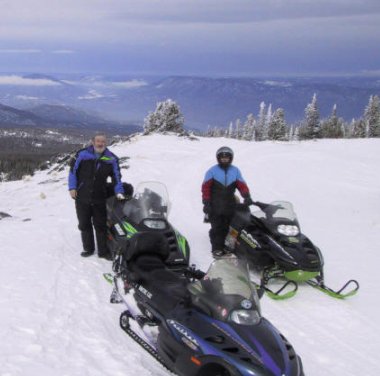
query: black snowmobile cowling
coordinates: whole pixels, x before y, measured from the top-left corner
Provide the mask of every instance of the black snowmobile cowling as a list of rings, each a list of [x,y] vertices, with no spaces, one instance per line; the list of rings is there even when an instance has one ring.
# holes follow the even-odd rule
[[[171,264],[166,264],[170,254],[169,246],[163,234],[151,232],[140,232],[133,237],[129,247],[123,252],[123,257],[126,261],[114,275],[106,275],[106,279],[115,286],[111,296],[111,302],[124,304],[126,308],[120,318],[121,328],[133,339],[168,369],[181,376],[304,376],[301,360],[290,343],[269,321],[262,317],[256,286],[250,281],[247,263],[234,257],[215,261],[206,273],[190,268],[183,268],[181,273],[173,270]],[[130,303],[133,295],[134,303]]]
[[[185,237],[170,224],[167,219],[170,205],[167,189],[164,184],[157,182],[142,182],[137,187],[134,196],[124,201],[117,200],[115,196],[111,196],[107,201],[108,245],[112,253],[114,258],[123,253],[130,243],[133,236],[141,232],[150,232],[161,233],[168,241],[170,252],[168,263],[173,269],[189,265],[190,251],[189,245]]]
[[[269,204],[258,202],[253,203],[261,209],[251,213],[248,206],[242,204],[238,204],[231,224],[229,233],[226,239],[226,247],[233,252],[240,258],[246,259],[251,267],[262,272],[262,285],[270,297],[277,299],[282,299],[294,296],[300,283],[304,282],[336,298],[343,298],[354,295],[359,289],[358,281],[350,280],[338,291],[334,291],[325,285],[323,271],[324,261],[321,251],[301,231],[297,217],[290,202],[282,201],[276,201]],[[281,278],[288,280],[276,293],[269,288],[269,282]],[[349,285],[354,287],[347,292]]]

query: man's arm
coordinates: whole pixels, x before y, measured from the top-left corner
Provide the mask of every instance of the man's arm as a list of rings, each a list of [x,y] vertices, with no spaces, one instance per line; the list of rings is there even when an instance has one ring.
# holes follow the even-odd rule
[[[246,199],[249,198],[250,198],[250,192],[248,187],[239,169],[237,167],[237,173],[236,186],[240,193],[242,197]]]
[[[114,191],[116,195],[119,194],[125,194],[121,179],[121,174],[119,164],[119,160],[114,154],[113,158],[114,157],[112,161],[113,172],[112,175],[112,182],[114,187]]]
[[[81,161],[79,154],[81,154],[79,150],[71,159],[69,165],[70,167],[68,179],[68,188],[70,192],[71,198],[75,199],[77,195],[77,178],[76,173]]]
[[[210,169],[206,172],[205,177],[201,187],[202,195],[202,200],[203,204],[210,203],[211,199],[211,190],[213,182],[213,176],[212,169]]]

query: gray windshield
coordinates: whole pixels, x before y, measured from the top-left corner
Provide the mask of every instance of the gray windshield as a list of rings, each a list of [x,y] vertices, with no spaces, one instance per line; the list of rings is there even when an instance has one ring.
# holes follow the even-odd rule
[[[143,220],[149,218],[157,218],[166,219],[168,215],[169,199],[167,190],[164,184],[157,182],[145,182],[139,184],[132,199],[128,201],[126,201],[123,207],[123,214],[135,223],[139,223]]]

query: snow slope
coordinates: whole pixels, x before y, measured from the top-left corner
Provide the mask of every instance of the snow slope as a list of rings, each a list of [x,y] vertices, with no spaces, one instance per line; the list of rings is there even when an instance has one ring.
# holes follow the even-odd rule
[[[167,185],[172,204],[170,220],[190,241],[193,262],[206,269],[211,261],[207,224],[203,223],[200,187],[204,173],[214,162],[214,153],[218,147],[228,143],[236,152],[235,164],[240,167],[252,191],[253,198],[264,202],[282,199],[293,202],[303,230],[322,250],[325,258],[326,283],[337,289],[349,278],[357,278],[361,284],[360,294],[346,301],[337,301],[307,286],[301,286],[297,295],[290,301],[276,302],[266,297],[262,298],[262,309],[265,316],[283,332],[301,356],[307,376],[360,376],[377,375],[379,369],[377,357],[380,349],[380,304],[378,298],[378,266],[380,262],[379,238],[380,226],[380,140],[326,140],[315,142],[274,143],[270,142],[256,143],[222,139],[202,139],[195,141],[169,136],[155,136],[135,137],[132,142],[115,146],[111,149],[119,156],[130,156],[130,169],[123,171],[124,180],[135,185],[144,180],[159,180]],[[68,196],[66,184],[67,171],[48,175],[45,170],[24,181],[4,183],[0,186],[0,210],[13,216],[0,220],[0,365],[0,376],[36,376],[47,375],[68,376],[167,375],[166,371],[119,329],[118,319],[122,307],[109,304],[110,286],[103,280],[102,273],[110,271],[110,263],[95,257],[84,259],[79,256],[81,246],[73,202]]]

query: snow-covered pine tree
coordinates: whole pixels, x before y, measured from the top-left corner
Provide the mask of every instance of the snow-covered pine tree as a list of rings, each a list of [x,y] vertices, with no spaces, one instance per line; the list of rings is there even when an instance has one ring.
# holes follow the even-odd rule
[[[230,138],[233,138],[234,136],[233,122],[230,122],[228,130],[228,136],[226,137]]]
[[[351,137],[356,138],[365,138],[366,136],[366,124],[365,120],[361,118],[362,119],[356,119],[358,120],[353,119],[351,125],[352,126],[351,131]]]
[[[265,118],[265,123],[263,131],[263,140],[267,140],[268,138],[268,133],[269,127],[271,123],[273,115],[272,110],[272,104],[269,104]]]
[[[310,102],[305,109],[305,119],[303,125],[299,131],[299,135],[301,139],[315,139],[320,137],[320,117],[319,110],[317,104],[317,95],[314,93],[311,104]]]
[[[265,108],[266,106],[264,102],[261,102],[260,104],[260,108],[258,118],[256,125],[255,134],[255,140],[258,141],[262,141],[264,136],[264,132],[266,117]]]
[[[244,127],[243,138],[244,140],[251,141],[254,139],[254,134],[255,124],[256,122],[252,113],[248,114],[248,115],[243,127]]]
[[[343,120],[337,116],[337,106],[336,103],[333,107],[332,112],[329,118],[323,121],[321,125],[321,137],[324,138],[342,138],[344,134],[342,129],[343,125]]]
[[[237,119],[235,123],[235,137],[236,139],[240,139],[242,138],[242,134],[241,123],[240,119]]]
[[[177,103],[170,99],[165,100],[165,101],[157,103],[155,111],[148,114],[148,115],[144,120],[144,134],[148,134],[154,132],[162,133],[165,132],[183,133],[184,118]]]
[[[378,96],[376,95],[375,95],[370,97],[369,102],[365,110],[364,114],[364,118],[366,122],[367,128],[367,137],[380,137],[380,101]]]
[[[291,125],[288,132],[287,137],[288,141],[293,141],[294,139],[295,130],[295,126],[293,125]]]
[[[286,130],[285,113],[283,109],[282,108],[278,108],[274,113],[270,122],[268,130],[268,139],[273,140],[286,140]]]

